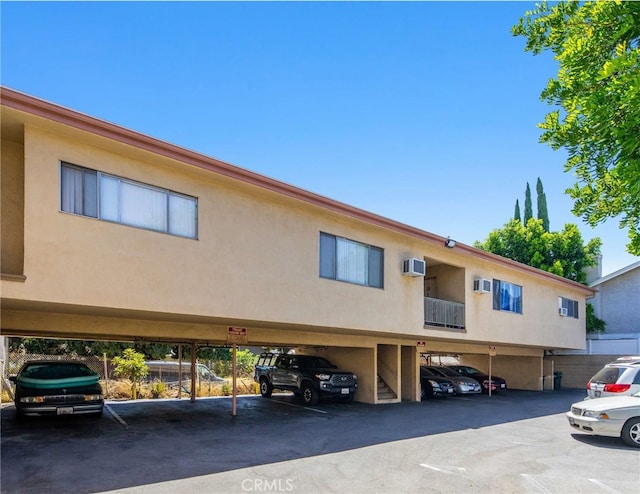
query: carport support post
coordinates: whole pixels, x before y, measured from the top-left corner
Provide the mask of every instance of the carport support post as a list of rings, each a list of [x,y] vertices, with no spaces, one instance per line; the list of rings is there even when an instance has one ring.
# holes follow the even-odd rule
[[[488,373],[489,375],[488,380],[489,378],[488,387],[488,396],[491,397],[492,391],[492,378],[491,380],[492,374],[492,356],[490,353],[489,358],[489,369]]]
[[[104,374],[106,390],[106,395],[108,396],[110,395],[109,390],[109,378],[108,373],[107,356],[105,352],[103,352],[103,356]]]
[[[237,396],[236,383],[237,379],[236,378],[237,353],[237,345],[233,342],[232,353],[232,416],[236,417],[236,394]]]
[[[191,345],[191,402],[195,402],[196,398],[196,372],[195,374],[196,366],[196,345],[194,341]]]

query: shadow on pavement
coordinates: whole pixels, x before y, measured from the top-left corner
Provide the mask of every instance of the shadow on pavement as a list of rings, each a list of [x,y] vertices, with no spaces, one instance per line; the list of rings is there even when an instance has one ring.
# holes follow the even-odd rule
[[[237,416],[231,417],[231,398],[198,399],[194,403],[187,400],[153,400],[133,402],[110,402],[100,420],[80,417],[46,418],[16,422],[13,405],[2,408],[1,489],[2,493],[91,493],[190,477],[354,449],[394,441],[460,430],[471,429],[566,412],[571,404],[584,398],[585,390],[564,390],[544,392],[510,390],[493,396],[479,395],[428,400],[421,403],[404,403],[384,405],[323,402],[313,408],[305,408],[289,395],[275,395],[270,399],[253,396],[238,397]]]

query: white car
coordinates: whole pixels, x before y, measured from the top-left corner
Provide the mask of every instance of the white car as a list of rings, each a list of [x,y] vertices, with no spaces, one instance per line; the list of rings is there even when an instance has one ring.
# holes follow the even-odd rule
[[[573,404],[570,411],[566,415],[570,424],[574,429],[594,435],[613,437],[619,437],[629,446],[640,448],[640,391],[635,394],[586,400]]]
[[[587,393],[589,398],[598,398],[611,396],[632,395],[640,390],[640,356],[628,356],[621,357],[607,365],[591,378],[587,384]]]

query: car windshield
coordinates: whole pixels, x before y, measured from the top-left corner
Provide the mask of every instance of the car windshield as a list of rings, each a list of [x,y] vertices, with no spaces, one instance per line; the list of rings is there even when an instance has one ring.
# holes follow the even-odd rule
[[[444,367],[439,367],[441,368],[437,368],[437,372],[438,370],[442,375],[446,376],[457,377],[460,375],[458,373],[454,371]]]
[[[432,370],[426,367],[422,367],[421,366],[420,371],[422,375],[426,375],[434,377],[441,377]]]
[[[474,368],[470,367],[464,367],[463,370],[466,374],[471,375],[482,375],[482,373],[478,370]]]
[[[291,365],[296,365],[302,368],[308,369],[319,368],[325,368],[329,369],[331,368],[335,368],[335,366],[325,359],[321,357],[313,357],[295,358],[295,357],[291,359]]]
[[[434,374],[442,377],[446,377],[448,375],[439,368],[428,368],[428,370],[432,372]]]
[[[596,375],[591,378],[591,382],[598,383],[611,384],[616,383],[621,374],[624,369],[617,367],[605,367],[599,371]]]
[[[28,364],[22,371],[20,375],[23,377],[34,379],[60,379],[77,377],[94,376],[95,372],[83,364],[67,363],[60,364],[58,363],[40,363],[36,364]]]

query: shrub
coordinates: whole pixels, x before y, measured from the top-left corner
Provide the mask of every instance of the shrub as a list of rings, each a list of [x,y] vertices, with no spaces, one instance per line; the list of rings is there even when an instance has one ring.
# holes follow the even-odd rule
[[[115,375],[129,379],[131,383],[131,398],[136,400],[142,379],[148,375],[148,367],[144,361],[144,355],[131,348],[128,348],[124,350],[122,357],[118,356],[113,358],[112,362],[115,367],[114,372]]]
[[[165,383],[157,379],[155,379],[151,384],[150,388],[151,394],[153,398],[158,398],[162,396],[165,391]]]

